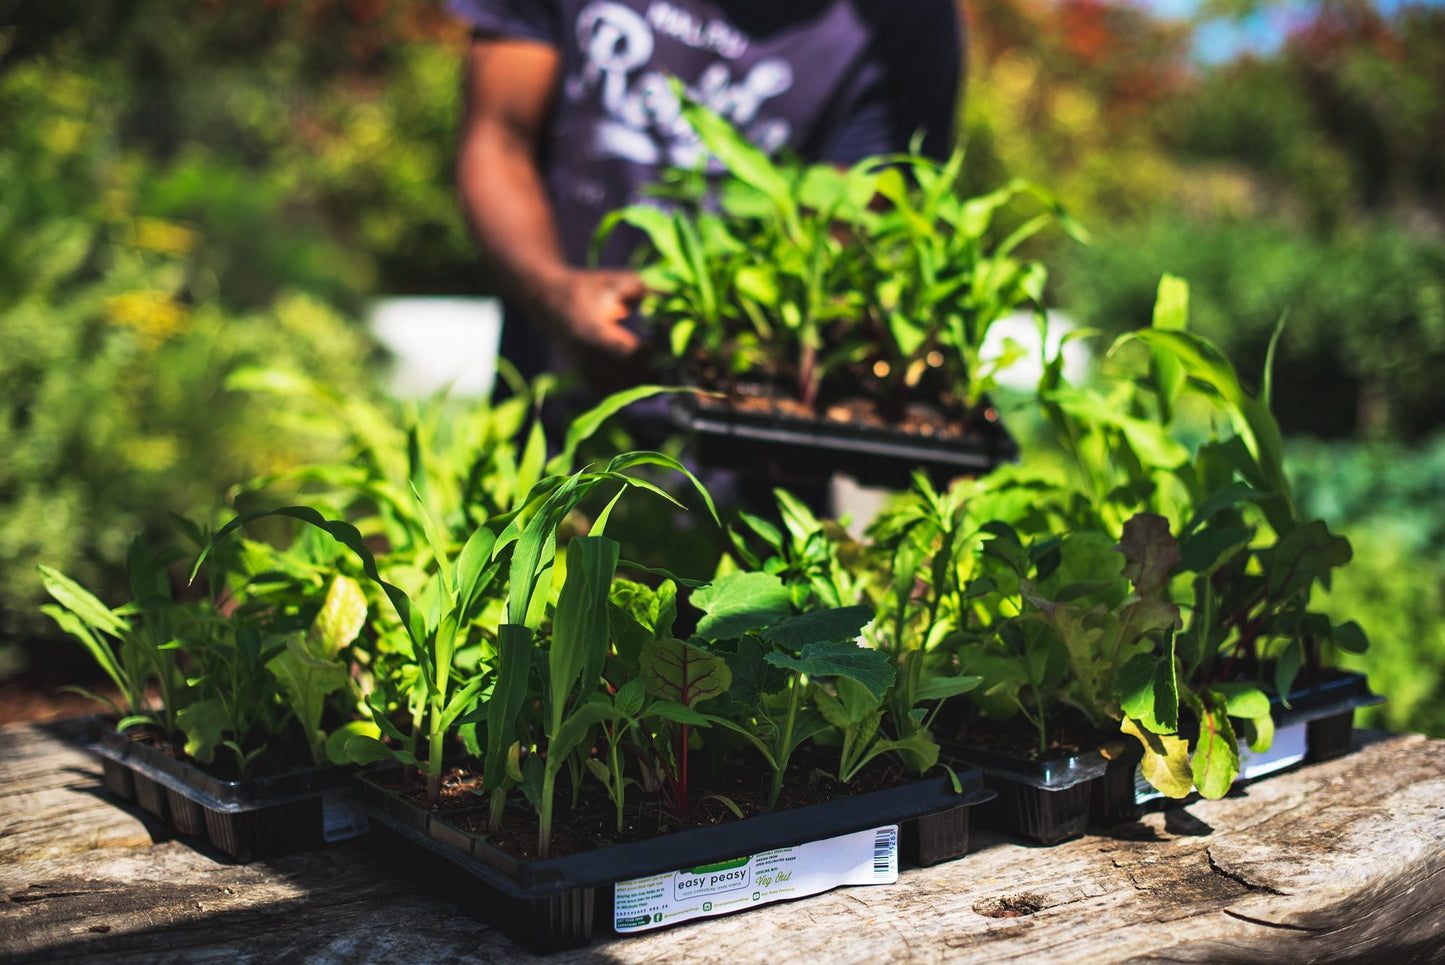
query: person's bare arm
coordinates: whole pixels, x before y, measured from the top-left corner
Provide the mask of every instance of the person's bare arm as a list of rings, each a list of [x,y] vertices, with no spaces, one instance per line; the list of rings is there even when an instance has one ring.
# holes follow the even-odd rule
[[[466,101],[457,168],[457,183],[465,214],[486,265],[502,293],[514,301],[536,325],[565,349],[590,377],[636,351],[638,339],[621,324],[644,291],[635,274],[624,271],[588,271],[567,266],[559,244],[546,191],[536,160],[559,69],[559,54],[552,47],[538,42],[484,38],[475,40],[468,56],[465,86]]]

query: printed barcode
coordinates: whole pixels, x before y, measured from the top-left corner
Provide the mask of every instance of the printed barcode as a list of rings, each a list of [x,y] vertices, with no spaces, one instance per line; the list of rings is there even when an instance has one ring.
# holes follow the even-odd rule
[[[878,829],[875,834],[873,868],[875,879],[892,879],[896,874],[896,826],[891,826]]]

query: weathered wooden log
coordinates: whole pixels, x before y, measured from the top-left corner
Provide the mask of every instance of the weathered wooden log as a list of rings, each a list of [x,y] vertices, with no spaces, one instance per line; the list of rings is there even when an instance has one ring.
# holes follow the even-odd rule
[[[953,864],[904,871],[897,885],[849,889],[630,938],[611,938],[553,960],[788,962],[967,961],[1404,962],[1445,959],[1445,742],[1407,736],[1370,736],[1355,754],[1260,781],[1222,800],[1175,807],[1060,846],[1042,849],[979,833],[976,852]],[[76,730],[20,726],[0,730],[0,954],[7,961],[51,961],[98,955],[114,961],[472,961],[511,960],[527,953],[473,915],[467,882],[414,859],[390,858],[366,839],[251,865],[228,865],[180,840],[161,840],[138,814],[104,799],[97,764],[71,742]]]

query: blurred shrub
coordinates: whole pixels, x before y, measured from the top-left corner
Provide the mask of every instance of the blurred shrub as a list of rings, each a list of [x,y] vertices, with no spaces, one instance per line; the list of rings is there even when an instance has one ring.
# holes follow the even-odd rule
[[[113,89],[97,77],[36,59],[0,74],[0,453],[0,632],[22,634],[39,627],[33,608],[41,597],[34,566],[42,561],[75,574],[112,599],[123,580],[125,550],[133,536],[163,526],[170,512],[213,512],[229,485],[250,475],[317,454],[327,440],[288,431],[282,407],[225,390],[227,373],[259,363],[315,373],[348,392],[366,393],[373,346],[361,329],[304,287],[325,289],[325,274],[291,263],[242,300],[221,298],[221,279],[263,278],[245,250],[212,248],[194,225],[143,213],[140,197],[186,176],[184,165],[168,171],[124,148],[107,116]],[[265,196],[237,190],[260,223],[272,223]]]
[[[45,85],[72,79],[87,85],[95,100],[87,114],[97,132],[141,163],[132,184],[137,211],[198,224],[210,242],[209,256],[220,263],[223,298],[261,303],[290,282],[352,308],[375,292],[473,292],[478,287],[474,253],[455,202],[452,172],[465,27],[445,11],[444,0],[274,0],[263,5],[236,0],[135,0],[98,9],[83,0],[53,0],[46,11],[25,16],[0,44],[0,76],[27,71]]]
[[[1092,246],[1061,251],[1056,269],[1061,301],[1079,322],[1114,332],[1147,325],[1158,276],[1167,269],[1191,280],[1191,325],[1222,346],[1245,374],[1262,374],[1270,335],[1281,317],[1288,319],[1275,366],[1275,408],[1286,431],[1331,436],[1350,435],[1420,437],[1440,427],[1445,413],[1445,382],[1437,376],[1445,362],[1445,240],[1417,237],[1389,224],[1372,225],[1325,240],[1282,224],[1198,220],[1177,215],[1158,217],[1141,227],[1099,234]]]
[[[1445,7],[1417,2],[1397,4],[1390,14],[1363,0],[1338,0],[1320,5],[1270,58],[1246,57],[1207,72],[1186,104],[1172,115],[1171,128],[1185,154],[1246,163],[1318,225],[1334,225],[1355,210],[1393,211],[1408,222],[1428,208],[1439,225],[1445,200],[1445,101]]]
[[[1387,703],[1361,713],[1362,725],[1416,731],[1445,738],[1445,514],[1445,434],[1417,447],[1338,443],[1296,442],[1290,446],[1289,462],[1301,511],[1322,516],[1350,537],[1355,559],[1338,573],[1332,590],[1323,598],[1324,608],[1335,620],[1357,619],[1370,636],[1370,649],[1363,655],[1340,654],[1343,665],[1366,672],[1375,690],[1388,696]]]

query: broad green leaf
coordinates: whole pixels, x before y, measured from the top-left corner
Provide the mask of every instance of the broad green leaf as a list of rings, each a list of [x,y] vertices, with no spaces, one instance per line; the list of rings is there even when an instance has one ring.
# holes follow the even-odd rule
[[[285,649],[266,664],[267,669],[276,679],[306,737],[315,763],[323,763],[325,755],[325,735],[319,727],[327,696],[343,688],[350,678],[346,665],[331,657],[321,657],[313,653],[301,638],[294,636],[287,640]]]
[[[1254,531],[1247,527],[1230,527],[1218,528],[1210,526],[1189,534],[1180,545],[1181,564],[1184,570],[1204,576],[1212,575],[1218,568],[1230,562],[1253,541]]]
[[[1331,533],[1324,521],[1316,519],[1296,528],[1283,536],[1268,555],[1269,591],[1272,598],[1283,599],[1306,590],[1317,580],[1324,579],[1331,569],[1347,564],[1353,556],[1349,540]]]
[[[359,583],[338,572],[333,578],[321,607],[308,631],[307,640],[314,652],[325,657],[334,657],[359,634],[366,623],[368,615],[368,604]]]
[[[213,761],[216,747],[220,745],[227,726],[227,715],[224,705],[217,697],[191,703],[176,713],[176,724],[186,737],[184,748],[186,754],[203,764]]]
[[[728,691],[732,682],[731,670],[722,656],[673,638],[661,638],[644,647],[641,655],[640,668],[649,695],[690,707],[702,701],[716,697]]]
[[[782,669],[815,677],[847,677],[861,684],[880,700],[894,682],[895,672],[885,653],[859,646],[854,642],[845,640],[816,642],[805,645],[798,656],[775,652],[765,655],[766,662]]]
[[[1137,654],[1124,664],[1115,679],[1114,692],[1120,704],[1120,709],[1125,716],[1135,720],[1143,729],[1156,734],[1172,733],[1177,727],[1177,697],[1175,701],[1175,713],[1171,722],[1167,708],[1162,715],[1160,705],[1169,703],[1170,695],[1167,689],[1160,686],[1166,673],[1172,677],[1172,667],[1166,668],[1163,660],[1150,654]]]
[[[1153,313],[1153,327],[1162,330],[1186,330],[1188,321],[1189,288],[1187,282],[1173,275],[1166,274],[1161,277],[1157,290]],[[1173,421],[1174,406],[1185,383],[1185,373],[1177,358],[1167,352],[1154,350],[1152,363],[1162,411],[1162,419],[1166,424]]]
[[[883,739],[875,741],[858,765],[860,769],[875,757],[887,753],[895,753],[903,760],[905,768],[915,774],[922,774],[937,764],[941,747],[922,730],[918,730],[903,740]]]
[[[812,689],[814,702],[822,716],[833,726],[845,729],[859,724],[873,715],[878,715],[881,698],[862,684],[847,677],[838,677],[836,684],[837,696],[819,688]],[[877,726],[876,720],[872,726],[875,731]]]
[[[792,607],[787,589],[775,575],[757,572],[739,572],[721,577],[708,586],[699,588],[691,593],[691,603],[705,613],[697,627],[697,634],[708,640],[732,639],[748,631],[769,625],[790,615]]]
[[[1246,743],[1250,750],[1256,753],[1262,753],[1268,751],[1272,745],[1275,732],[1275,725],[1273,716],[1268,714],[1261,717],[1244,720],[1244,735]]]
[[[729,690],[729,698],[744,707],[753,708],[763,695],[777,693],[783,690],[787,683],[787,675],[783,670],[768,663],[765,658],[772,650],[753,636],[745,636],[739,641],[737,651],[726,656],[732,675],[732,685]]]
[[[330,733],[327,737],[325,748],[326,759],[334,764],[341,765],[353,763],[370,763],[373,761],[359,761],[351,756],[347,744],[354,737],[365,737],[380,744],[381,730],[377,724],[368,720],[353,720],[345,723]]]
[[[1206,692],[1202,698],[1191,695],[1190,703],[1199,718],[1199,737],[1190,761],[1193,780],[1201,795],[1208,799],[1220,799],[1227,793],[1238,775],[1240,766],[1238,743],[1222,698]]]
[[[984,678],[980,676],[957,676],[953,677],[935,676],[925,676],[913,692],[915,700],[920,701],[945,699],[975,690]]]
[[[1137,721],[1127,718],[1121,724],[1121,732],[1137,738],[1143,749],[1143,756],[1140,764],[1141,772],[1149,783],[1167,797],[1181,799],[1188,796],[1194,785],[1188,751],[1188,742],[1174,735],[1156,734],[1141,726]]]
[[[613,697],[613,703],[620,713],[628,717],[635,717],[641,712],[646,698],[645,682],[640,676],[629,680],[618,689]]]
[[[1344,652],[1358,654],[1366,652],[1369,645],[1367,636],[1359,624],[1354,621],[1348,621],[1333,628],[1331,640],[1334,646]]]
[[[1225,700],[1226,711],[1230,717],[1245,719],[1256,719],[1270,716],[1271,710],[1268,696],[1255,685],[1239,683],[1213,683],[1208,689]]]
[[[392,748],[372,736],[361,734],[348,736],[344,744],[341,755],[337,762],[342,764],[351,763],[362,765],[367,765],[390,759],[396,759],[413,765],[417,763],[415,757],[408,752]]]
[[[862,629],[873,617],[872,608],[866,605],[855,605],[845,607],[813,611],[758,628],[757,635],[763,640],[796,653],[808,644],[817,642],[856,641]]]
[[[548,742],[547,751],[547,767],[555,772],[565,765],[567,757],[583,742],[591,728],[601,721],[618,718],[619,712],[605,701],[589,701],[582,704],[562,722]]]
[[[1184,527],[1185,534],[1193,532],[1218,513],[1246,501],[1257,501],[1263,497],[1256,489],[1245,482],[1235,480],[1229,483],[1199,502],[1190,520]]]

